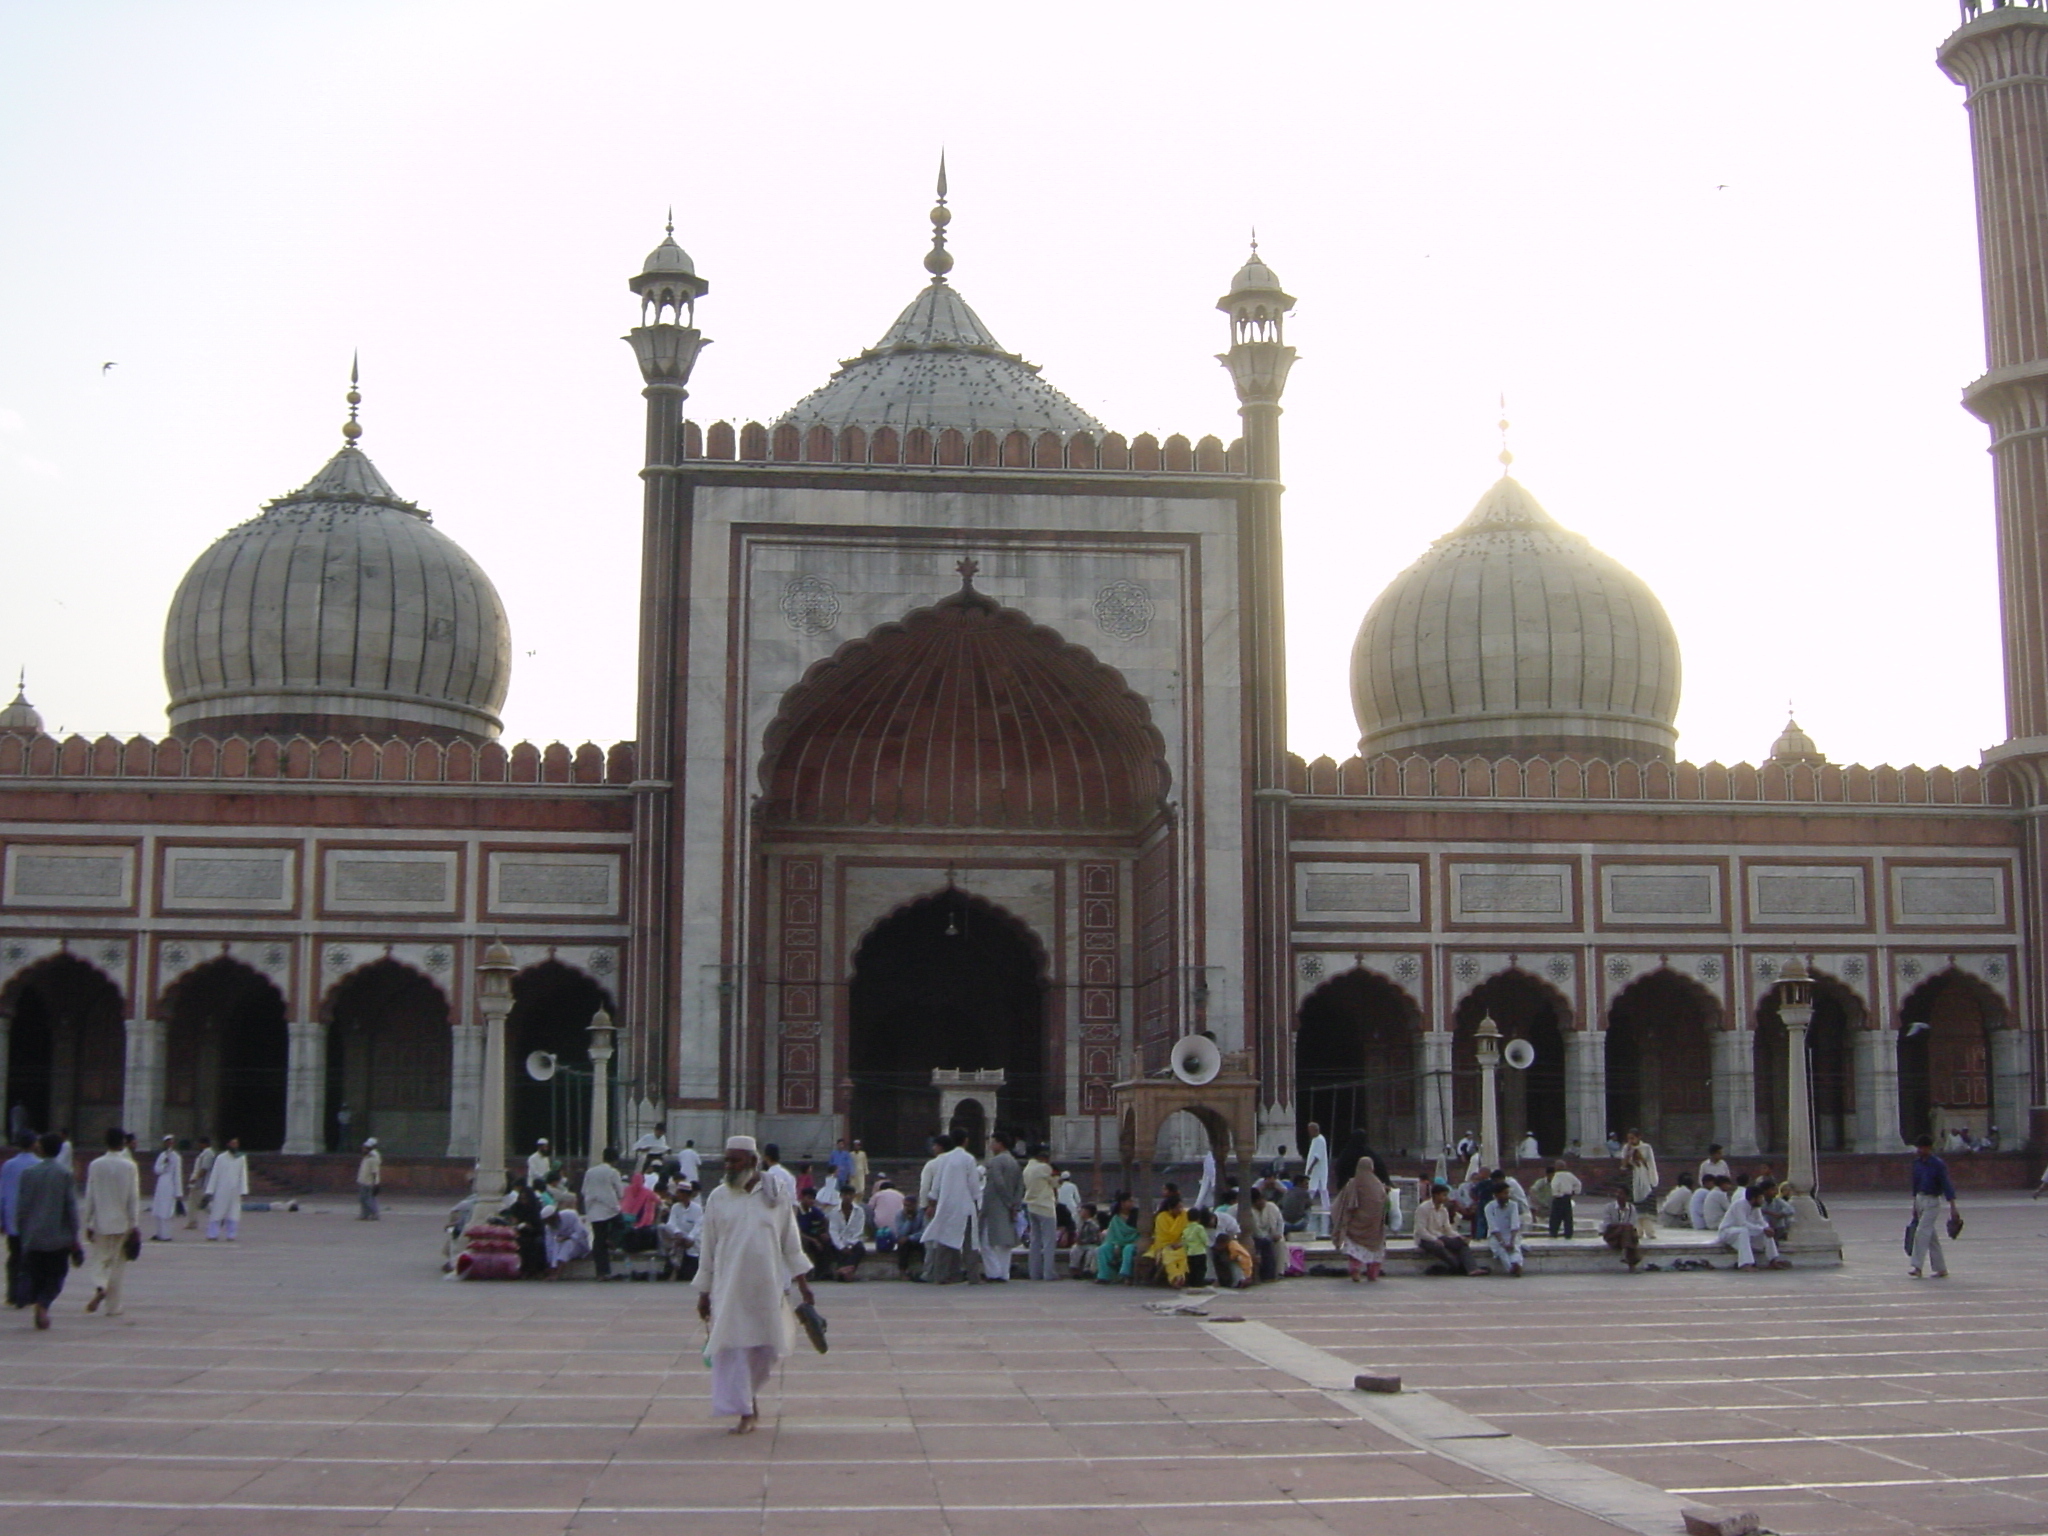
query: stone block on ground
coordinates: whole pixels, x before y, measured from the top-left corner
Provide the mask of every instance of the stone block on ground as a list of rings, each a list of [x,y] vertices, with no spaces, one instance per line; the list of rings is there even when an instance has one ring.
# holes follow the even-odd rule
[[[1733,1512],[1702,1507],[1689,1507],[1681,1511],[1687,1536],[1759,1536],[1763,1529],[1759,1517],[1752,1511]]]

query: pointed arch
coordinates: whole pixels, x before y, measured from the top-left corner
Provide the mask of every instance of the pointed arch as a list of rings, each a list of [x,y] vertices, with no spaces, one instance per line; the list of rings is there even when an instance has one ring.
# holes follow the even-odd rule
[[[2009,1016],[2003,997],[1984,981],[1952,963],[1920,981],[1900,1003],[1897,1043],[1900,1092],[1900,1134],[1908,1142],[1925,1131],[1940,1137],[1953,1128],[1966,1128],[1983,1135],[1995,1117],[1991,1032],[2006,1027]]]
[[[161,992],[156,1015],[165,1022],[165,1131],[171,1135],[239,1138],[245,1150],[276,1150],[283,1146],[289,1046],[286,1000],[270,977],[230,955],[218,955],[189,967]]]
[[[589,974],[551,956],[519,971],[511,981],[513,1004],[506,1022],[509,1155],[515,1163],[521,1161],[540,1137],[549,1139],[558,1158],[583,1159],[589,1126],[590,1021],[600,1009],[617,1013],[612,995]],[[548,1081],[535,1081],[526,1070],[526,1060],[534,1051],[547,1051],[564,1070]]]
[[[1809,1098],[1816,1148],[1823,1152],[1849,1151],[1855,1145],[1857,1104],[1852,1039],[1868,1024],[1863,998],[1841,978],[1816,969],[1812,971],[1814,1013],[1807,1033]],[[1755,1016],[1752,1050],[1757,1125],[1761,1145],[1770,1153],[1782,1155],[1786,1147],[1788,1103],[1788,1034],[1780,1016],[1778,988],[1772,986],[1759,1001]]]
[[[355,968],[331,985],[321,1003],[321,1015],[327,1023],[326,1101],[321,1107],[323,1144],[332,1152],[350,1152],[362,1137],[375,1136],[387,1155],[439,1155],[448,1147],[453,1045],[450,1001],[440,986],[424,972],[386,955]]]
[[[64,950],[27,964],[0,989],[0,1013],[11,1017],[4,1102],[10,1129],[65,1130],[96,1139],[99,1130],[122,1123],[126,1048],[126,1002],[118,985],[98,966]]]
[[[1606,1023],[1607,1116],[1610,1130],[1618,1134],[1635,1128],[1658,1149],[1703,1148],[1713,1140],[1712,1039],[1725,1025],[1721,1001],[1693,977],[1662,965],[1634,978],[1610,1003]]]
[[[1295,1018],[1296,1145],[1307,1145],[1307,1124],[1319,1124],[1335,1148],[1362,1138],[1390,1155],[1424,1146],[1417,1115],[1420,1104],[1421,1038],[1425,1023],[1418,1000],[1392,978],[1370,968],[1358,964],[1323,981],[1301,1002]]]
[[[1561,1152],[1567,1137],[1564,1098],[1564,1040],[1574,1021],[1570,1000],[1553,983],[1517,965],[1511,965],[1483,979],[1460,999],[1453,1010],[1451,1110],[1459,1131],[1479,1131],[1483,1077],[1478,1064],[1476,1038],[1482,1019],[1491,1016],[1505,1041],[1526,1039],[1535,1051],[1535,1062],[1525,1071],[1501,1067],[1496,1082],[1504,1160],[1532,1132],[1542,1153]]]

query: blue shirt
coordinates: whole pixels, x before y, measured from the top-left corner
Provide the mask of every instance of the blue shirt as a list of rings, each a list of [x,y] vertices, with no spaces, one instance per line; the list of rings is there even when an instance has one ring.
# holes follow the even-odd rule
[[[24,1171],[41,1160],[33,1151],[20,1151],[0,1167],[0,1228],[9,1236],[19,1236],[18,1221],[18,1200],[20,1180]]]
[[[1945,1163],[1940,1157],[1929,1155],[1917,1156],[1911,1166],[1912,1192],[1915,1196],[1926,1195],[1938,1196],[1952,1202],[1956,1200],[1956,1194]],[[4,1177],[5,1170],[0,1170],[0,1177]]]
[[[829,1164],[833,1168],[841,1187],[850,1186],[853,1181],[855,1165],[853,1154],[848,1150],[840,1149],[834,1151],[829,1158]]]

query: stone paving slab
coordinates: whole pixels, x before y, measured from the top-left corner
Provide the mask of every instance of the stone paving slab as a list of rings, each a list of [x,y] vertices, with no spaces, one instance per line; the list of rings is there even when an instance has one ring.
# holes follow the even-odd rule
[[[85,1317],[75,1288],[46,1335],[0,1313],[0,1534],[341,1530],[547,1532],[687,1527],[694,1536],[878,1533],[1015,1536],[1101,1525],[1162,1536],[1311,1536],[1426,1525],[1432,1532],[1585,1536],[1617,1527],[1359,1417],[1352,1402],[1220,1342],[1196,1319],[1145,1312],[1155,1294],[1069,1282],[944,1289],[875,1284],[820,1288],[834,1349],[791,1359],[764,1398],[764,1432],[736,1442],[711,1418],[691,1291],[667,1284],[454,1284],[438,1277],[438,1211],[420,1205],[372,1226],[315,1210],[251,1214],[241,1243],[150,1245],[130,1276],[124,1318]],[[2048,1331],[2037,1278],[2048,1211],[2019,1197],[1973,1196],[1948,1282],[1909,1282],[1897,1249],[1898,1201],[1838,1200],[1851,1262],[1831,1272],[1532,1275],[1519,1282],[1394,1277],[1374,1287],[1309,1278],[1218,1299],[1219,1305],[1350,1369],[1396,1372],[1429,1401],[1517,1436],[1555,1459],[1702,1502],[1757,1508],[1785,1536],[1850,1532],[2048,1533]]]

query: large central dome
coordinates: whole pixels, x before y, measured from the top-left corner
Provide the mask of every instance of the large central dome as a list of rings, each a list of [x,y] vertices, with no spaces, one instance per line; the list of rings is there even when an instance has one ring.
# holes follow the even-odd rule
[[[1354,705],[1366,752],[1566,753],[1638,760],[1671,755],[1681,669],[1677,639],[1659,601],[1644,582],[1581,536],[1562,528],[1514,478],[1502,476],[1461,524],[1394,580],[1368,611],[1350,661]]]

